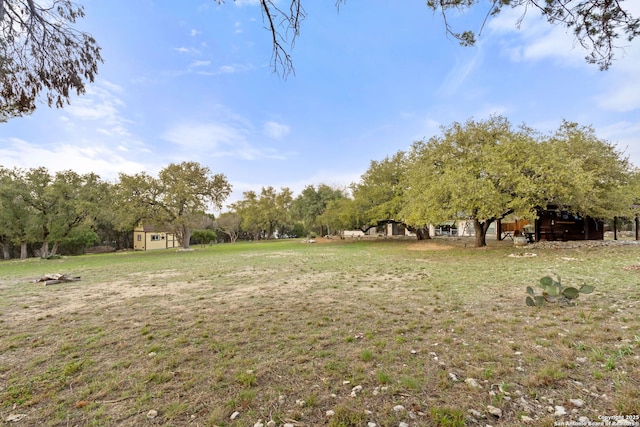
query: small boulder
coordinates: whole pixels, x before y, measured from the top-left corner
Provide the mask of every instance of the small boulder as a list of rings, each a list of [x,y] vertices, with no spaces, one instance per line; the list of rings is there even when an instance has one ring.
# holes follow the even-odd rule
[[[499,418],[502,417],[502,410],[499,408],[495,407],[491,405],[488,405],[486,408],[488,413]]]
[[[556,417],[560,417],[566,415],[567,415],[566,409],[562,406],[555,406],[555,411],[553,415]]]
[[[584,405],[584,401],[581,399],[570,399],[570,402],[574,407],[579,408],[583,407]]]
[[[473,378],[468,378],[464,381],[469,387],[474,388],[482,388],[480,384]]]

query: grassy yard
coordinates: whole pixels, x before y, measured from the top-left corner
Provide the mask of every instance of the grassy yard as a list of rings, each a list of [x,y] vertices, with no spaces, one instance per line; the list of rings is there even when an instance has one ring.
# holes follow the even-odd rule
[[[305,244],[295,240],[217,245],[189,252],[165,251],[78,256],[57,260],[0,261],[0,426],[240,426],[358,426],[475,426],[554,425],[554,421],[601,420],[602,416],[640,415],[640,246],[558,249],[525,249],[536,256],[525,256],[509,242],[490,242],[489,248],[477,249],[464,239],[426,241],[334,241]],[[565,284],[594,284],[596,292],[578,298],[576,307],[525,307],[525,288],[549,273],[558,273]],[[32,281],[45,273],[67,273],[82,277],[82,281],[48,286]]]

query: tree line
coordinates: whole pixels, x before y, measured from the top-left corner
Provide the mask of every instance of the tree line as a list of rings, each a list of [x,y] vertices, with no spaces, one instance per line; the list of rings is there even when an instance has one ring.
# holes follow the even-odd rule
[[[260,192],[248,191],[216,218],[210,212],[221,209],[233,188],[225,176],[195,162],[172,163],[160,171],[157,178],[146,173],[120,175],[116,183],[105,182],[95,173],[82,175],[72,171],[49,173],[45,167],[27,169],[0,167],[0,242],[5,260],[18,254],[22,258],[35,254],[46,258],[61,252],[74,253],[92,245],[105,244],[118,249],[132,247],[132,230],[141,223],[175,233],[182,246],[188,248],[190,243],[217,240],[233,242],[240,238],[255,240],[315,234],[338,234],[347,229],[367,230],[389,221],[402,223],[420,238],[429,238],[428,225],[464,218],[474,224],[476,246],[486,246],[486,234],[491,224],[510,215],[534,220],[538,208],[554,205],[580,215],[606,220],[618,216],[633,216],[639,188],[639,172],[614,145],[597,137],[593,128],[565,121],[552,134],[543,134],[524,125],[515,127],[503,116],[493,116],[486,120],[455,123],[442,128],[441,134],[412,144],[408,149],[371,163],[359,181],[341,189],[324,184],[306,186],[296,197],[289,188],[262,187]]]
[[[615,145],[598,137],[592,127],[563,121],[555,132],[544,134],[524,125],[514,127],[504,116],[493,116],[486,120],[455,123],[442,128],[440,135],[421,141],[380,161],[372,161],[360,180],[344,188],[334,188],[325,184],[306,186],[295,199],[289,188],[282,188],[280,192],[271,187],[263,188],[259,194],[253,191],[245,192],[242,200],[233,204],[224,216],[235,218],[235,234],[244,234],[254,239],[273,237],[278,231],[281,235],[322,234],[339,234],[345,230],[357,229],[364,232],[383,223],[394,222],[402,223],[419,238],[429,238],[429,226],[457,219],[464,219],[473,222],[476,246],[486,246],[486,234],[491,224],[514,215],[523,219],[535,219],[539,209],[552,205],[584,217],[609,220],[617,216],[632,217],[636,215],[640,184],[638,170]]]
[[[231,191],[231,186],[223,174],[212,174],[209,169],[195,162],[185,162],[178,164],[171,164],[161,170],[156,178],[144,173],[131,175],[120,174],[116,184],[104,181],[95,173],[81,175],[73,171],[64,171],[53,174],[43,167],[27,169],[0,167],[0,242],[5,260],[19,250],[21,259],[33,254],[45,257],[56,255],[60,250],[65,253],[74,253],[92,245],[104,244],[118,249],[132,247],[132,230],[140,224],[153,225],[173,231],[188,248],[193,228],[206,229],[211,222],[211,215],[206,213],[213,208],[219,209]]]

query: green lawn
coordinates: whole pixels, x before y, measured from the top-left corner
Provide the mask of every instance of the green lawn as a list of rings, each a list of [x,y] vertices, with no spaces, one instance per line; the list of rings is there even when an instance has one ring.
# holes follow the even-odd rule
[[[490,241],[489,248],[473,249],[471,241],[438,239],[424,243],[409,241],[334,241],[304,244],[297,240],[216,245],[187,252],[170,250],[0,262],[0,423],[12,416],[25,416],[14,425],[77,426],[254,426],[258,421],[299,426],[400,426],[524,425],[529,416],[534,426],[601,416],[640,414],[640,272],[640,246],[561,249],[525,249],[533,257],[509,256],[523,253],[508,242]],[[561,275],[564,284],[592,284],[597,291],[579,297],[576,307],[525,307],[525,288],[551,272]],[[32,281],[45,273],[66,273],[82,277],[82,281],[48,286]]]

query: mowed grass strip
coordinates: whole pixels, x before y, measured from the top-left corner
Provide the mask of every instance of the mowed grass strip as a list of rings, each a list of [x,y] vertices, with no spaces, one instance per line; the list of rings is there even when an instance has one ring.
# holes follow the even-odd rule
[[[23,415],[22,425],[65,425],[128,426],[151,425],[248,426],[260,421],[299,425],[360,426],[373,422],[380,426],[427,426],[488,424],[499,426],[523,424],[522,417],[531,417],[536,425],[553,425],[553,421],[640,413],[640,274],[640,247],[632,246],[562,249],[534,249],[535,257],[511,257],[521,251],[506,242],[491,242],[488,248],[476,249],[462,239],[425,241],[324,241],[314,244],[286,241],[216,245],[188,252],[166,251],[79,256],[53,260],[7,261],[0,263],[0,416],[3,422],[13,415]],[[576,307],[525,307],[525,287],[554,272],[560,275],[565,285],[586,283],[596,286],[594,294],[581,296]],[[48,286],[31,281],[45,273],[68,273],[82,277],[82,281]],[[490,414],[489,406],[501,409],[500,417]]]

